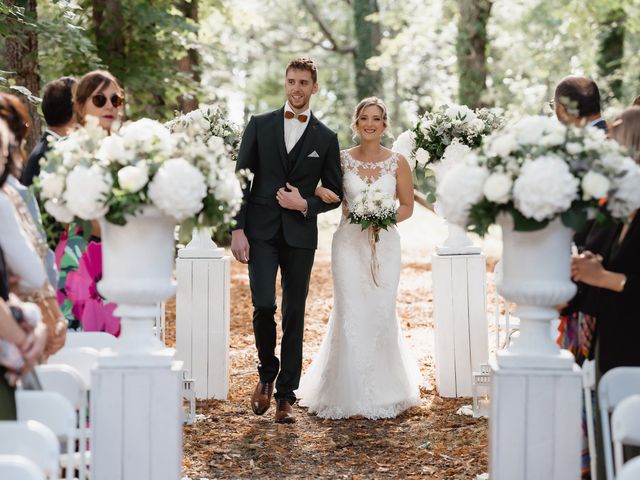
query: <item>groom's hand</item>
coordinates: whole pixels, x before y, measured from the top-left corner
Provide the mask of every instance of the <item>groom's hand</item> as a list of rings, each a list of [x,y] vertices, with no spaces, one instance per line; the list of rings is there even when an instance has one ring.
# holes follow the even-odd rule
[[[249,249],[250,249],[248,240],[243,229],[232,230],[232,235],[231,248],[233,255],[239,262],[246,264],[249,262]]]
[[[285,209],[296,210],[303,212],[307,210],[307,201],[299,194],[299,189],[286,182],[286,188],[282,187],[277,191],[276,198],[280,206]]]

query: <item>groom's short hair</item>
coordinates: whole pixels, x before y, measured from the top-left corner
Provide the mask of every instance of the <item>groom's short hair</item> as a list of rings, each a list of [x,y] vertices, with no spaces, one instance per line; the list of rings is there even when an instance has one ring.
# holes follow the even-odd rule
[[[582,76],[567,76],[560,81],[556,87],[554,98],[554,102],[563,104],[568,111],[570,107],[577,109],[577,116],[581,118],[600,113],[600,93],[597,84],[593,79]],[[568,102],[572,105],[564,105]]]
[[[290,61],[287,66],[285,72],[285,76],[290,69],[306,70],[310,72],[312,77],[313,83],[317,83],[317,68],[314,62],[310,58],[306,57],[300,57]]]

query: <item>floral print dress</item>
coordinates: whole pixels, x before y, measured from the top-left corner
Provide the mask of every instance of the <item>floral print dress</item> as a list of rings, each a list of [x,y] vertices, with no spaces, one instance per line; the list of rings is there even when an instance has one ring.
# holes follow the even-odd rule
[[[102,250],[100,240],[93,237],[88,241],[83,237],[81,229],[76,224],[71,223],[61,238],[55,250],[56,263],[60,273],[57,294],[61,309],[68,321],[70,329],[88,331],[104,331],[118,337],[120,331],[120,319],[113,314],[117,304],[106,302],[97,290],[97,282],[102,278]]]

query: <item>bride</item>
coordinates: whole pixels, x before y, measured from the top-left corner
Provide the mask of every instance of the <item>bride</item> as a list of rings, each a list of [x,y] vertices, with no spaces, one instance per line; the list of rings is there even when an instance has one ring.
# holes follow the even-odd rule
[[[301,405],[321,417],[335,419],[359,416],[373,419],[394,417],[404,410],[420,402],[419,387],[421,380],[420,373],[406,346],[396,314],[396,300],[401,264],[400,238],[396,226],[379,232],[379,242],[371,244],[369,232],[348,221],[349,210],[356,196],[367,188],[376,188],[398,200],[396,220],[400,222],[410,217],[413,211],[413,182],[411,169],[403,156],[382,146],[381,139],[388,126],[386,105],[379,99],[371,96],[361,101],[356,108],[352,124],[354,138],[360,137],[360,145],[341,152],[344,190],[343,215],[332,241],[332,266],[334,302],[327,333],[315,358],[302,380],[297,393]],[[338,197],[328,189],[319,186],[315,193],[326,202],[340,201]]]

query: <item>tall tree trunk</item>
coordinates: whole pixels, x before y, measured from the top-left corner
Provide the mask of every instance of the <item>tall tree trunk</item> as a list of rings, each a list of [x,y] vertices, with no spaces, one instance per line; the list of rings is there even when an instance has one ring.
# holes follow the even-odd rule
[[[383,84],[382,73],[379,71],[373,71],[367,68],[366,61],[371,57],[377,55],[381,39],[381,35],[380,22],[367,20],[368,15],[379,13],[378,0],[353,0],[354,26],[355,26],[356,48],[354,58],[354,62],[356,82],[356,90],[358,99],[373,95],[381,96],[383,89]]]
[[[625,23],[626,14],[624,8],[614,8],[607,13],[604,19],[600,24],[600,28],[599,45],[597,57],[597,62],[599,73],[602,77],[608,77],[610,90],[614,97],[619,99],[622,97],[623,83],[621,76],[621,70],[624,52],[625,27]]]
[[[191,75],[195,82],[200,82],[200,75],[198,69],[200,61],[199,55],[196,49],[189,49],[184,57],[178,60],[177,68],[179,72],[184,72]],[[198,21],[198,0],[180,0],[178,7],[186,18],[193,20],[196,24]],[[195,94],[183,94],[178,97],[179,106],[179,110],[184,113],[189,112],[198,108],[198,100]]]
[[[109,70],[113,74],[118,78],[123,78],[126,71],[126,48],[124,30],[124,21],[121,0],[92,0],[93,13],[92,22],[96,40],[96,46],[99,57]]]
[[[26,26],[16,20],[10,19],[11,24],[10,33],[5,40],[5,52],[8,64],[14,73],[17,85],[25,87],[35,96],[39,97],[40,85],[38,55],[38,38],[37,29],[32,26]],[[28,152],[32,149],[40,138],[42,123],[36,106],[28,101],[31,120],[31,128],[26,147]],[[35,24],[37,20],[37,0],[5,0],[9,6],[16,6],[25,9],[25,20],[31,24]]]
[[[459,90],[458,95],[460,104],[465,104],[472,108],[476,108],[483,105],[482,97],[486,90],[487,65],[486,61],[488,45],[487,30],[487,24],[490,16],[493,0],[458,0],[460,11],[457,40],[457,60],[459,79]]]

